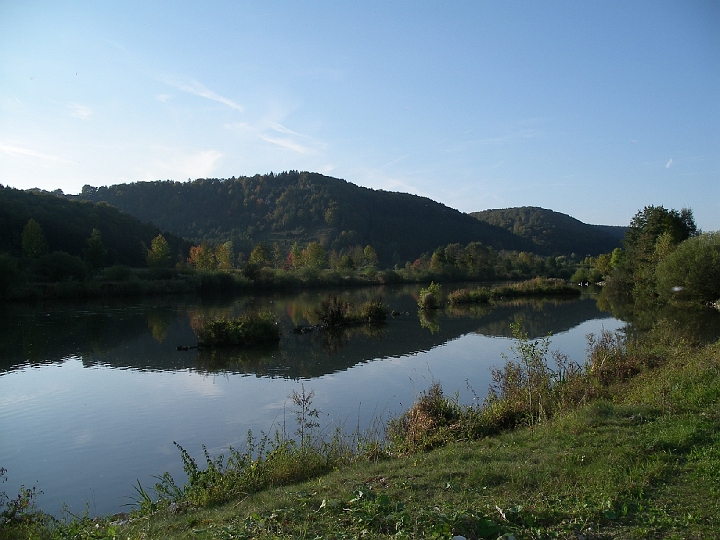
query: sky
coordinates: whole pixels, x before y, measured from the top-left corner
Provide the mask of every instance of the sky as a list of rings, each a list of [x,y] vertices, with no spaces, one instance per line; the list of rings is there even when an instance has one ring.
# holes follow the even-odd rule
[[[152,180],[238,177],[292,170],[319,172],[370,188],[420,194],[464,212],[535,205],[562,212],[592,224],[625,225],[646,205],[693,209],[697,225],[704,231],[720,230],[720,3],[716,1],[407,1],[146,1],[0,0],[0,184],[22,189],[37,188],[77,193],[86,185],[99,186]]]

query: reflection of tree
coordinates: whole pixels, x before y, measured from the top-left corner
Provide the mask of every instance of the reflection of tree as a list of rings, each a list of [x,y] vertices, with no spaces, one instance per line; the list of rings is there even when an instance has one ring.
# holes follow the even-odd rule
[[[147,319],[148,328],[150,328],[153,338],[159,343],[164,342],[167,337],[168,331],[172,323],[176,319],[176,314],[172,311],[165,309],[155,309],[155,308],[148,311],[146,315]]]
[[[431,334],[435,334],[439,332],[440,328],[437,311],[430,311],[422,310],[418,312],[421,327],[430,330]]]

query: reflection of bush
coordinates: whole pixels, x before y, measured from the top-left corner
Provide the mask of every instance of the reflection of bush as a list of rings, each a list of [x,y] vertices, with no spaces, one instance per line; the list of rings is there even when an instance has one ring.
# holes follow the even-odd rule
[[[260,373],[264,371],[263,366],[267,361],[272,359],[277,353],[278,349],[278,345],[259,345],[247,348],[219,348],[203,349],[199,350],[195,362],[196,367],[202,371],[214,372],[226,370],[238,365],[242,365],[245,371],[249,371]]]
[[[418,313],[419,318],[421,327],[429,330],[433,334],[439,332],[440,328],[437,313],[433,312],[429,312],[425,310],[420,310]]]
[[[384,330],[384,324],[366,324],[368,325],[325,328],[320,332],[318,340],[323,350],[329,354],[336,354],[349,343],[350,339],[357,336],[361,337],[378,339],[382,337]]]

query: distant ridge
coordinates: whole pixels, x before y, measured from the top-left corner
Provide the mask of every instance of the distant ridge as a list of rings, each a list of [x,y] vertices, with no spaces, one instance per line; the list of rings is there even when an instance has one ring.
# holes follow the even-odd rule
[[[568,215],[539,207],[526,206],[503,209],[492,209],[469,214],[477,219],[503,228],[522,238],[532,241],[539,249],[556,255],[574,253],[578,255],[590,255],[595,256],[601,253],[608,253],[620,246],[628,227],[586,224]]]
[[[201,179],[186,182],[164,181],[142,182],[101,187],[85,186],[78,198],[94,202],[105,202],[144,221],[196,242],[206,240],[212,242],[232,240],[237,251],[249,251],[257,242],[278,243],[286,250],[295,242],[303,245],[316,240],[329,249],[341,250],[355,246],[371,245],[376,249],[382,265],[402,264],[450,243],[466,244],[475,241],[498,250],[532,250],[532,243],[499,227],[477,220],[466,214],[426,198],[408,194],[363,188],[343,180],[315,173],[290,171],[283,173],[224,179]]]
[[[183,182],[167,181],[140,182],[102,187],[85,186],[76,198],[97,203],[105,202],[137,218],[196,243],[207,241],[214,243],[232,240],[236,251],[248,252],[259,242],[278,243],[285,253],[295,241],[303,247],[313,240],[339,252],[357,246],[373,245],[382,265],[403,264],[447,244],[478,242],[498,250],[530,251],[540,255],[599,254],[617,247],[623,231],[600,226],[587,225],[571,217],[548,210],[530,208],[486,211],[473,214],[466,214],[424,197],[361,187],[340,179],[309,172],[288,171],[282,173],[223,179],[213,178]]]

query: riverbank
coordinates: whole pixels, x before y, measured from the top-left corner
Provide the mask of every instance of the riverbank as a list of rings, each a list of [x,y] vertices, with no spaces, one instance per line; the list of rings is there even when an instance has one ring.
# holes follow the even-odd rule
[[[405,271],[365,269],[361,271],[340,271],[328,269],[310,269],[288,270],[264,268],[250,278],[241,270],[211,271],[199,271],[189,268],[179,270],[159,268],[133,269],[121,266],[107,268],[93,277],[83,281],[69,280],[54,282],[38,282],[24,281],[0,291],[0,301],[14,301],[52,299],[126,298],[126,297],[229,294],[238,294],[254,290],[286,290],[337,287],[355,287],[436,282],[450,284],[459,282],[434,273],[409,273]],[[530,283],[522,290],[514,288],[515,296],[547,294],[557,295],[558,283],[565,284],[563,279],[536,279],[516,283]],[[501,291],[494,291],[494,299],[504,295]],[[542,291],[537,286],[541,281],[544,285]],[[498,282],[507,284],[507,279]],[[548,287],[548,282],[556,285]]]
[[[174,493],[171,481],[162,500],[140,488],[137,510],[128,515],[96,520],[77,518],[52,530],[39,530],[37,537],[68,537],[66,527],[85,538],[273,538],[358,537],[449,538],[456,534],[470,538],[496,538],[505,533],[520,538],[548,537],[573,538],[705,538],[719,527],[720,415],[720,343],[694,348],[663,323],[641,343],[625,343],[610,335],[597,336],[592,349],[597,352],[587,371],[568,366],[548,389],[538,383],[530,393],[512,394],[513,385],[496,386],[497,401],[486,412],[462,407],[432,388],[395,426],[393,443],[385,445],[371,436],[359,438],[354,445],[332,442],[302,447],[271,443],[262,456],[236,455],[233,465],[212,460],[198,467],[187,453],[181,453],[195,479]],[[300,425],[312,433],[312,396],[304,394],[299,397]],[[518,337],[515,346],[521,357],[505,367],[528,365],[523,346],[538,344]],[[509,381],[500,374],[497,382]]]

